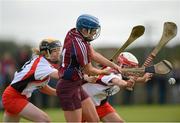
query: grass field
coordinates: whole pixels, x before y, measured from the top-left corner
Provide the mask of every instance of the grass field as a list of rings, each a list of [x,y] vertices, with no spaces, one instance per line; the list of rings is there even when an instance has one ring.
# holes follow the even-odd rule
[[[180,105],[134,105],[136,106],[132,105],[134,106],[117,106],[115,107],[117,111],[125,120],[125,121],[130,122],[180,122]],[[63,116],[63,112],[59,109],[45,109],[44,111],[48,113],[52,120],[52,121],[61,122],[65,121]],[[2,112],[0,112],[0,123],[2,120]],[[23,121],[27,121],[25,120],[20,120]]]

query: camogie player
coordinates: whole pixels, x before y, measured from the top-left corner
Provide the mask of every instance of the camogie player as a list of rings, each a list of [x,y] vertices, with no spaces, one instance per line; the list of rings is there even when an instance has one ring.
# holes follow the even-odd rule
[[[61,44],[60,41],[53,39],[43,39],[39,46],[39,51],[38,49],[34,49],[34,54],[33,58],[25,63],[23,67],[14,74],[14,78],[11,83],[5,90],[3,93],[2,98],[2,102],[4,106],[5,110],[3,120],[5,122],[19,122],[21,117],[34,122],[50,122],[50,119],[47,114],[34,105],[28,101],[28,98],[30,98],[32,93],[35,89],[39,89],[42,92],[49,95],[56,95],[56,90],[47,85],[49,80],[50,80],[50,77],[57,79],[59,79],[58,70],[53,67],[49,62],[49,60],[54,59],[60,55]]]
[[[97,112],[101,121],[106,122],[121,122],[125,121],[117,114],[115,110],[108,102],[108,97],[113,95],[117,93],[120,89],[121,88],[131,88],[134,86],[134,82],[136,81],[133,76],[127,76],[122,74],[117,73],[112,71],[113,72],[109,75],[103,75],[96,78],[92,76],[91,77],[85,76],[83,77],[90,83],[84,83],[82,86],[83,88],[88,94],[92,99],[96,107]],[[129,68],[138,67],[138,61],[134,55],[128,52],[123,52],[118,56],[117,61],[120,67],[123,68]],[[147,73],[142,77],[138,79],[142,82],[142,80],[147,81],[151,78],[151,74]],[[111,68],[106,68],[109,69]]]
[[[85,117],[88,122],[98,122],[99,120],[95,107],[91,99],[83,89],[81,85],[84,80],[83,79],[83,73],[90,75],[110,74],[110,71],[98,69],[92,66],[91,61],[92,60],[106,66],[109,66],[115,69],[120,72],[120,67],[107,59],[95,51],[93,49],[91,45],[90,46],[90,42],[94,40],[99,36],[100,32],[100,26],[99,21],[96,17],[89,15],[84,14],[84,15],[79,16],[76,23],[76,28],[71,29],[67,34],[65,39],[63,48],[62,53],[62,63],[59,70],[60,76],[61,78],[58,83],[56,88],[62,109],[63,109],[65,118],[67,122],[81,122],[82,118],[82,114]]]

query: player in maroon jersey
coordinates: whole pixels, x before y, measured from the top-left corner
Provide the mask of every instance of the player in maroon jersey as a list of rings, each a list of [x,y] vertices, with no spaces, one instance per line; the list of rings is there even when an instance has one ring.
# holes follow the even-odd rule
[[[63,109],[65,118],[67,122],[81,122],[82,116],[83,115],[89,123],[90,121],[95,122],[99,121],[99,119],[94,105],[92,101],[87,94],[83,89],[81,85],[84,80],[83,79],[83,73],[90,75],[110,74],[110,71],[98,69],[92,66],[91,61],[92,60],[106,66],[109,66],[120,72],[120,67],[107,59],[95,51],[94,50],[90,44],[90,42],[98,37],[100,33],[100,26],[99,21],[96,17],[89,15],[84,14],[78,17],[76,24],[76,28],[71,29],[67,34],[65,39],[63,48],[62,53],[62,63],[60,68],[59,71],[61,78],[58,83],[57,86],[57,94],[59,98],[62,109]]]

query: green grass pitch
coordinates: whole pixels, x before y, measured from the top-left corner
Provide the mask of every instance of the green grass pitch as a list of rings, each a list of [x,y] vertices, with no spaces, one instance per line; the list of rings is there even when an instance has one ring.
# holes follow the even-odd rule
[[[130,122],[180,122],[180,105],[137,105],[127,106],[122,105],[118,106],[115,106],[115,108],[117,111],[125,121]],[[64,118],[63,111],[57,108],[55,109],[44,109],[45,112],[50,116],[52,121],[56,122],[61,122],[65,121]],[[2,120],[3,112],[0,112],[0,123]],[[23,119],[22,119],[21,121],[27,121]]]

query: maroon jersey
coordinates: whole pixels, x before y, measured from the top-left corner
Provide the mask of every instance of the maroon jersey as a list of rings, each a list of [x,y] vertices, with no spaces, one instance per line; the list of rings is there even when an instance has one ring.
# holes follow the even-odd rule
[[[82,67],[90,62],[90,44],[86,41],[84,39],[80,33],[74,28],[68,32],[65,39],[62,54],[62,63],[60,68],[59,71],[62,78],[62,79],[75,81],[80,80],[81,80],[83,75],[82,72]]]

